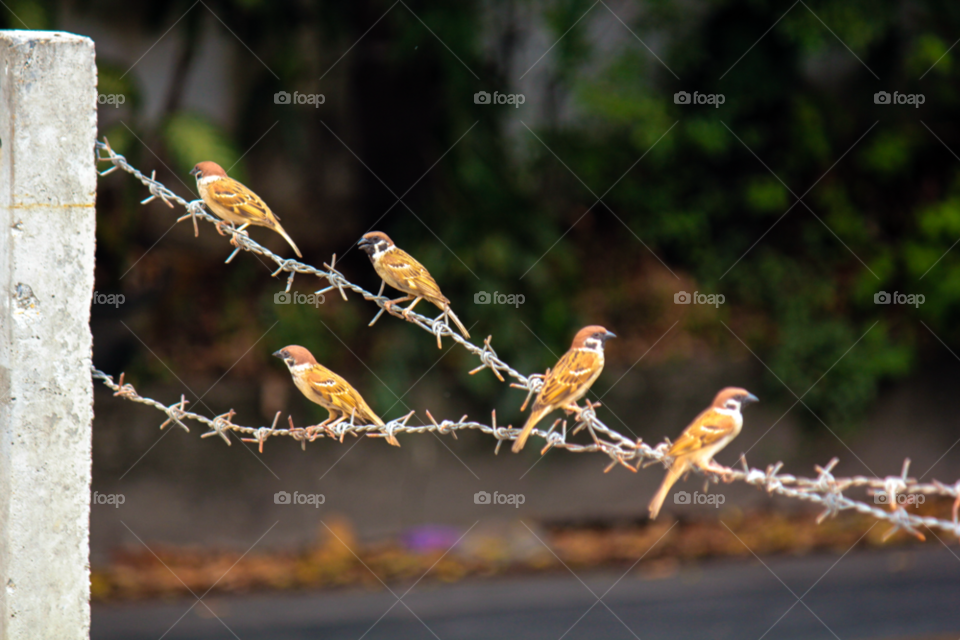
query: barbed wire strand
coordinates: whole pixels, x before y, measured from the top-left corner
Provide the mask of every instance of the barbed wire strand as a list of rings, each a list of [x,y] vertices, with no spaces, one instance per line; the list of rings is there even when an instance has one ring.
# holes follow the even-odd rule
[[[910,460],[905,459],[900,475],[878,478],[865,476],[835,477],[832,471],[839,462],[837,457],[824,466],[816,466],[817,478],[807,478],[781,473],[782,461],[761,470],[749,467],[744,454],[740,457],[741,469],[725,468],[722,473],[694,468],[711,483],[741,481],[772,494],[805,501],[823,507],[817,523],[848,509],[893,524],[885,539],[901,530],[923,540],[922,527],[939,529],[960,538],[960,481],[948,485],[937,481],[923,483],[908,476]],[[288,427],[277,427],[282,413],[278,411],[271,426],[251,427],[233,424],[234,409],[212,418],[185,410],[188,402],[182,394],[179,402],[169,405],[139,395],[132,384],[124,382],[123,373],[115,383],[113,377],[93,367],[92,376],[114,392],[114,396],[152,407],[168,416],[159,428],[176,425],[188,432],[187,420],[203,424],[208,430],[200,438],[219,436],[230,446],[229,431],[241,434],[243,441],[257,443],[261,452],[268,437],[285,436],[301,442],[302,447],[319,438],[331,438],[343,442],[345,435],[393,438],[398,434],[434,433],[455,436],[458,430],[473,429],[496,438],[495,454],[504,442],[515,440],[521,429],[497,425],[496,410],[492,411],[490,425],[466,419],[438,421],[426,410],[430,424],[408,426],[413,411],[382,426],[355,424],[352,418],[316,427],[296,427],[288,415]],[[543,385],[543,374],[522,375],[498,357],[488,336],[480,348],[451,329],[442,314],[434,319],[387,305],[389,297],[372,293],[351,282],[335,269],[336,255],[323,270],[295,260],[282,258],[251,239],[246,233],[226,228],[236,249],[226,261],[230,263],[240,250],[266,257],[278,266],[273,276],[288,272],[285,292],[289,292],[296,274],[311,275],[326,281],[328,286],[316,292],[322,294],[336,289],[345,301],[349,290],[381,307],[373,321],[385,312],[417,326],[441,339],[448,336],[482,362],[470,375],[489,368],[501,382],[505,382],[504,374],[515,381],[509,386],[527,391],[527,402]],[[667,453],[671,445],[669,440],[654,446],[624,436],[601,421],[595,412],[600,403],[589,402],[574,416],[574,427],[569,430],[567,420],[557,419],[548,430],[535,429],[533,433],[547,441],[540,454],[557,447],[574,453],[601,452],[611,459],[604,472],[620,465],[633,472],[657,462],[667,467],[673,460]],[[177,203],[188,211],[177,222],[191,218],[196,236],[199,232],[198,218],[216,225],[222,221],[208,213],[202,200],[186,201],[155,179],[155,171],[149,178],[113,150],[106,139],[96,142],[97,160],[111,162],[112,166],[99,174],[103,176],[120,169],[136,177],[152,194],[140,204],[159,199],[172,208]],[[913,494],[946,496],[954,499],[952,520],[910,514],[897,498]],[[848,489],[862,489],[881,506],[872,505],[845,495]],[[567,440],[584,429],[590,434],[593,443],[581,444]]]

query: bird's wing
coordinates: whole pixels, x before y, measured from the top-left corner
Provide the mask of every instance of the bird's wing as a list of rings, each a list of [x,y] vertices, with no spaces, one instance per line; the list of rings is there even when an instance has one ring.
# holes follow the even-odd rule
[[[603,365],[601,357],[594,350],[578,349],[573,349],[564,354],[547,377],[534,405],[533,411],[545,407],[557,407],[578,399],[583,396],[601,372]]]
[[[396,283],[400,284],[399,290],[429,299],[448,302],[441,292],[435,280],[424,266],[404,251],[395,247],[390,251],[384,254],[381,259],[381,265]]]
[[[670,456],[675,457],[681,455],[693,453],[736,434],[736,424],[733,417],[718,412],[710,408],[701,413],[684,431],[680,437],[675,441],[668,452]]]
[[[360,395],[345,379],[320,365],[316,365],[311,369],[310,386],[326,398],[332,407],[348,419],[353,415],[355,424],[383,424],[382,420],[373,412]]]
[[[263,200],[248,188],[232,178],[224,178],[211,182],[207,187],[208,194],[221,206],[227,209],[239,218],[254,225],[269,226],[269,223],[280,219],[270,209]]]

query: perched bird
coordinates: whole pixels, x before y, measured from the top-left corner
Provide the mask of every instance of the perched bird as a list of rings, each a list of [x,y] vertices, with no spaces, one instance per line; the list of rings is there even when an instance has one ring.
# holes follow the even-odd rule
[[[674,460],[662,484],[649,505],[651,520],[656,518],[667,495],[674,483],[694,466],[707,470],[723,472],[725,470],[713,461],[713,456],[725,447],[740,433],[743,422],[741,409],[749,403],[757,402],[758,398],[743,388],[728,387],[718,393],[711,406],[698,415],[667,452]]]
[[[515,453],[521,451],[535,426],[543,417],[560,407],[569,413],[581,411],[576,403],[584,396],[601,373],[604,366],[604,345],[607,340],[617,336],[601,326],[593,325],[585,327],[577,332],[570,348],[560,359],[554,368],[548,372],[531,410],[531,414],[512,448]]]
[[[384,422],[373,411],[360,395],[345,379],[318,363],[312,354],[302,346],[290,345],[272,354],[276,357],[282,359],[289,369],[294,383],[307,399],[321,406],[329,412],[329,416],[319,427],[351,420],[356,425],[371,425],[384,426]],[[387,439],[391,445],[400,446],[397,440],[391,435]]]
[[[262,199],[241,183],[227,176],[226,172],[217,163],[206,161],[197,164],[190,172],[196,179],[199,192],[206,206],[219,218],[238,227],[237,231],[242,231],[249,225],[266,227],[280,234],[293,249],[298,257],[303,256],[293,241],[281,226],[279,220]],[[221,224],[217,224],[217,230],[222,234]]]
[[[469,338],[469,333],[450,307],[450,302],[441,292],[435,280],[424,266],[403,250],[397,247],[387,235],[381,232],[372,232],[364,235],[358,245],[369,257],[377,273],[385,283],[407,295],[403,297],[390,301],[385,306],[389,309],[392,305],[414,300],[403,312],[404,318],[423,298],[435,305],[443,312],[443,317],[448,316],[453,319],[463,336]]]

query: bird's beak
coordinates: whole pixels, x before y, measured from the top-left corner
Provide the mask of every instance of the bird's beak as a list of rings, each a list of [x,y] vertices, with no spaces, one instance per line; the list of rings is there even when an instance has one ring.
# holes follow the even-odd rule
[[[756,396],[752,394],[748,394],[743,400],[742,404],[745,405],[750,403],[754,403],[759,402],[759,400]]]
[[[193,176],[197,176],[199,172],[199,171],[195,166],[189,173],[189,175]]]
[[[282,350],[278,350],[272,354],[273,356],[278,358],[283,359],[283,357]]]
[[[361,239],[358,243],[359,248],[360,247],[364,247],[370,244],[370,239],[366,238],[361,238]]]
[[[608,330],[605,335],[605,340],[607,340],[611,338],[615,338],[618,336],[612,332]]]

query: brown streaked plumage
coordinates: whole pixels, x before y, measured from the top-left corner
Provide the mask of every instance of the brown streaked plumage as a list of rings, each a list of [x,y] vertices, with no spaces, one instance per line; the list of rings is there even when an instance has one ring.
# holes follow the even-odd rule
[[[724,471],[713,460],[714,455],[724,448],[740,433],[743,422],[741,410],[747,404],[758,401],[757,397],[742,388],[728,387],[719,392],[710,407],[699,414],[672,445],[668,453],[674,459],[659,489],[651,501],[649,507],[651,520],[656,518],[668,493],[675,482],[694,466],[711,471]]]
[[[404,317],[423,299],[433,304],[453,320],[465,338],[471,337],[467,330],[450,307],[450,302],[441,292],[435,280],[424,266],[407,253],[395,245],[387,235],[381,232],[371,232],[364,235],[358,245],[369,257],[377,273],[387,285],[406,294],[404,297],[388,302],[387,307],[410,300],[414,301],[403,312]],[[438,347],[440,342],[438,335]]]
[[[554,368],[549,371],[537,396],[528,419],[512,448],[515,453],[521,451],[535,426],[545,416],[555,410],[561,408],[568,412],[580,412],[576,403],[584,396],[603,370],[604,364],[604,344],[608,339],[616,336],[601,326],[591,324],[577,332],[570,348],[560,359]]]
[[[306,348],[296,345],[290,345],[272,354],[283,360],[290,372],[294,383],[307,399],[321,406],[329,412],[329,417],[317,427],[333,426],[344,420],[351,421],[356,425],[372,425],[383,426],[384,422],[373,411],[358,392],[344,379],[317,362],[313,355]],[[394,436],[386,438],[391,445],[400,446]]]
[[[222,220],[237,226],[240,232],[250,225],[266,227],[281,235],[293,249],[298,257],[302,257],[301,252],[280,224],[279,219],[259,196],[238,181],[228,177],[226,173],[217,163],[205,161],[197,164],[190,172],[196,179],[201,198],[210,210]],[[223,233],[218,223],[218,232]]]

